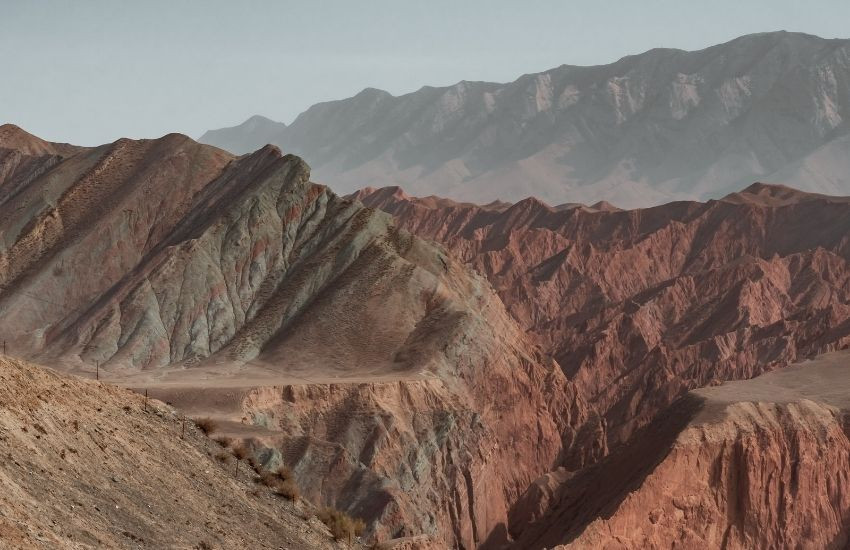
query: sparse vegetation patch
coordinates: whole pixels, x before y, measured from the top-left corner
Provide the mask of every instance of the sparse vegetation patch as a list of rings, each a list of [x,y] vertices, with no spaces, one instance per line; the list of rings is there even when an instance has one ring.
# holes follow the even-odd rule
[[[346,540],[351,541],[354,536],[359,536],[365,528],[365,522],[361,519],[357,518],[353,518],[341,511],[330,507],[326,507],[318,512],[317,516],[330,530],[335,540]]]

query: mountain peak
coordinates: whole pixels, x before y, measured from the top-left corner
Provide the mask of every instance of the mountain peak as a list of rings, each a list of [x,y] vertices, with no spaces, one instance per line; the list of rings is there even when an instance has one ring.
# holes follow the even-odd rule
[[[357,94],[352,97],[359,99],[367,98],[374,99],[386,98],[390,98],[395,97],[387,91],[372,87],[367,87],[362,90]]]
[[[261,115],[257,114],[252,116],[240,125],[238,127],[243,127],[247,130],[261,130],[266,129],[281,130],[286,128],[286,123],[278,122]]]
[[[82,148],[62,143],[53,143],[44,140],[27,132],[18,126],[13,124],[7,123],[0,126],[0,148],[11,149],[16,150],[27,155],[63,155],[70,154]]]
[[[850,202],[850,197],[838,197],[806,192],[785,185],[759,182],[755,182],[741,191],[724,196],[720,201],[738,204],[748,204],[773,207],[783,206],[816,200],[827,200],[831,202]]]

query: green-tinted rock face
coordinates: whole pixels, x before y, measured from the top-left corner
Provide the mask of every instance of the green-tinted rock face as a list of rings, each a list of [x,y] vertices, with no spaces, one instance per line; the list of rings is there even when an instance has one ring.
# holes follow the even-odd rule
[[[0,330],[8,339],[11,351],[92,376],[97,365],[101,379],[145,390],[182,408],[187,415],[215,417],[222,435],[245,441],[268,467],[290,466],[305,498],[362,516],[381,538],[428,533],[446,544],[472,547],[505,530],[508,509],[531,481],[575,452],[601,452],[601,429],[583,430],[596,438],[585,446],[578,436],[583,425],[599,423],[554,362],[543,362],[487,284],[437,247],[396,228],[389,215],[336,195],[310,180],[307,164],[270,146],[239,159],[173,134],[154,141],[123,141],[97,148],[30,154],[30,160],[5,161],[0,192],[15,184],[0,206]]]

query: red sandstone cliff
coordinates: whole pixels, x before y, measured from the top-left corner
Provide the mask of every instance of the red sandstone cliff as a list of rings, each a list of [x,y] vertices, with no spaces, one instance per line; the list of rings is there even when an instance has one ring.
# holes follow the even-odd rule
[[[850,440],[845,422],[850,400],[850,353],[837,351],[806,363],[776,371],[751,380],[697,390],[659,416],[639,438],[619,448],[595,467],[570,479],[555,490],[548,518],[526,526],[516,546],[529,549],[565,543],[564,548],[638,549],[645,548],[844,548],[850,538]]]
[[[816,464],[807,464],[813,497],[832,519],[813,531],[808,523],[821,521],[802,513],[791,514],[784,502],[775,499],[777,479],[759,479],[756,472],[768,462],[791,462],[825,454],[839,476],[844,476],[843,447],[831,444],[842,432],[841,421],[815,414],[808,406],[766,413],[762,407],[732,427],[683,427],[676,419],[687,421],[692,411],[685,403],[666,408],[690,389],[754,376],[799,359],[846,347],[850,331],[848,230],[850,226],[850,199],[802,193],[782,186],[756,184],[743,191],[710,203],[674,203],[654,208],[629,211],[573,206],[553,208],[532,199],[509,206],[485,207],[409,197],[396,187],[357,193],[363,203],[389,211],[403,227],[423,237],[439,241],[490,280],[512,314],[560,364],[579,391],[606,418],[611,456],[596,464],[566,464],[536,481],[512,509],[510,527],[517,548],[535,548],[570,540],[591,524],[574,543],[580,547],[705,547],[787,546],[798,539],[820,547],[844,536],[845,503]],[[757,477],[742,494],[735,486],[743,477],[719,482],[716,469],[699,470],[710,463]],[[662,506],[668,496],[676,502],[652,516],[651,528],[636,530],[635,519]],[[655,485],[641,485],[641,496],[629,496],[636,480],[652,473]],[[738,505],[738,498],[752,503],[746,511],[726,509]],[[724,441],[717,432],[742,431]],[[760,539],[752,533],[762,529],[774,531]],[[692,521],[693,532],[682,529]]]

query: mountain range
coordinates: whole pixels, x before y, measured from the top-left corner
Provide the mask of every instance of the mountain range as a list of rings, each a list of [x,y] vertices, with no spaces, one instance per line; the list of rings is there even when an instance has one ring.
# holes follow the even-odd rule
[[[749,35],[696,52],[658,48],[602,66],[561,66],[541,73],[524,75],[509,84],[464,81],[448,87],[427,87],[398,97],[371,87],[351,98],[313,105],[288,125],[256,116],[238,126],[206,132],[199,140],[244,155],[270,142],[305,159],[314,168],[314,177],[344,194],[366,186],[400,186],[414,195],[435,195],[483,204],[496,200],[516,201],[532,195],[550,204],[609,202],[621,208],[645,207],[672,201],[714,199],[758,181],[777,182],[807,191],[831,194],[849,194],[848,161],[850,150],[850,41],[786,32]]]

